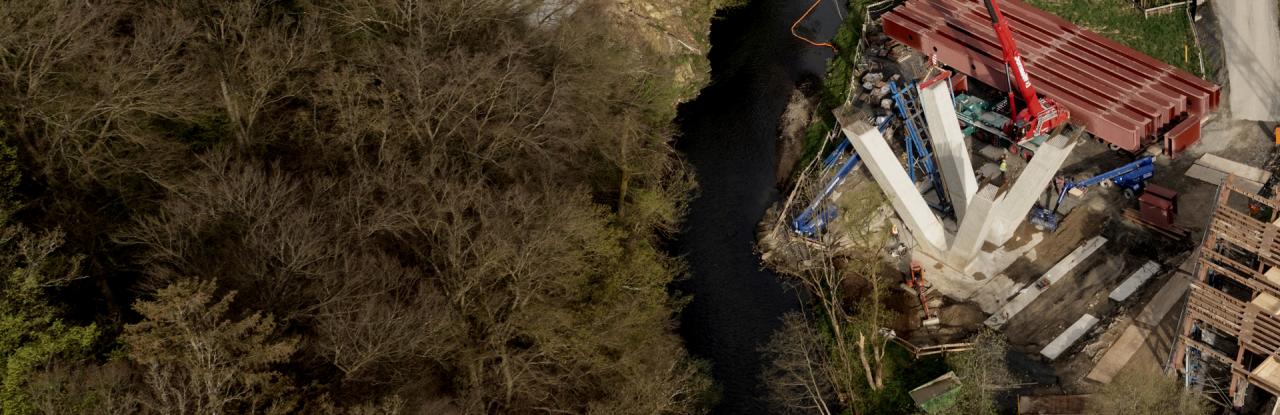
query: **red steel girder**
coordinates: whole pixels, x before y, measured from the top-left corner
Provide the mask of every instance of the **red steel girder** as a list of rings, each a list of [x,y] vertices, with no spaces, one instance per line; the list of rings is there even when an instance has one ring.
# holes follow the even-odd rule
[[[1199,138],[1199,124],[1186,123],[1186,119],[1200,119],[1218,107],[1219,87],[1017,0],[1005,0],[1002,8],[1022,49],[1025,66],[1042,94],[1064,105],[1072,112],[1073,122],[1082,125],[1095,136],[1130,151],[1137,151],[1173,129],[1176,145],[1172,149],[1179,150]],[[939,61],[1000,90],[1008,91],[1000,47],[981,0],[910,0],[882,17],[886,35],[926,54],[936,55]]]

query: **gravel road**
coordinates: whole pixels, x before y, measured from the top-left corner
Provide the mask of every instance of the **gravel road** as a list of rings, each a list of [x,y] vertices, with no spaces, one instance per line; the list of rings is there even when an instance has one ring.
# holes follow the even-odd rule
[[[1230,88],[1229,106],[1233,118],[1257,121],[1280,121],[1280,29],[1277,25],[1277,3],[1273,1],[1247,0],[1219,0],[1212,3],[1219,20],[1226,57]]]

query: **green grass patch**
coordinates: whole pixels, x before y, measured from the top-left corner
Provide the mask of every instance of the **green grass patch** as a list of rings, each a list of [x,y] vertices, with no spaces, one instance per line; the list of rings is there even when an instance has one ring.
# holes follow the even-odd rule
[[[1031,4],[1108,38],[1116,41],[1190,73],[1199,73],[1194,41],[1184,7],[1173,12],[1148,18],[1128,0],[1026,0]]]

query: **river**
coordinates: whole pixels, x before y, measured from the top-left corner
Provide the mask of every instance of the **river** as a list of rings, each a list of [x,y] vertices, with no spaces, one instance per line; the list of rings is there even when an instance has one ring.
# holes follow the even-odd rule
[[[713,377],[722,389],[721,400],[713,414],[768,414],[763,388],[758,383],[763,363],[757,350],[779,325],[782,314],[799,307],[795,294],[784,289],[776,275],[763,267],[753,250],[756,226],[766,209],[780,197],[775,186],[775,145],[779,119],[792,89],[800,80],[822,77],[831,50],[810,46],[791,36],[788,27],[812,4],[802,0],[752,0],[749,5],[722,13],[712,26],[710,58],[713,81],[696,99],[680,106],[677,123],[682,131],[676,145],[695,169],[699,186],[698,196],[693,200],[683,230],[672,245],[675,253],[684,257],[690,265],[691,277],[674,285],[675,291],[692,295],[692,300],[683,311],[680,332],[693,355],[711,361]],[[825,0],[801,26],[800,32],[820,41],[831,38],[838,27],[844,2]]]

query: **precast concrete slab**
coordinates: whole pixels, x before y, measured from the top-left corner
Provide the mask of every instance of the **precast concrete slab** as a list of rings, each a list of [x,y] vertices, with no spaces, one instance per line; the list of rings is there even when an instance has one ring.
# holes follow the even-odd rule
[[[1190,287],[1190,273],[1186,270],[1188,263],[1195,264],[1193,257],[1170,278],[1144,307],[1135,320],[1126,327],[1120,338],[1109,347],[1085,378],[1096,382],[1109,383],[1120,370],[1126,365],[1145,343],[1152,330],[1156,328],[1168,313]]]
[[[1227,173],[1202,164],[1192,164],[1184,173],[1185,176],[1199,180],[1215,186],[1219,185],[1225,180],[1229,173]],[[1233,185],[1241,189],[1254,193],[1258,193],[1263,185],[1260,183],[1245,179],[1233,179]]]
[[[1041,278],[1027,285],[1011,300],[1002,307],[999,311],[994,313],[983,323],[987,326],[997,330],[1001,328],[1012,318],[1028,306],[1036,299],[1106,243],[1107,239],[1101,236],[1096,236],[1077,248],[1044,273]]]
[[[941,252],[947,247],[946,234],[942,224],[933,212],[917,188],[880,132],[868,123],[849,113],[850,108],[846,106],[833,111],[846,137],[854,146],[863,161],[918,244],[917,247],[936,252]]]
[[[998,188],[988,184],[981,191],[974,195],[968,206],[968,212],[961,221],[950,248],[947,253],[947,261],[953,266],[959,269],[967,268],[985,242],[993,218],[997,216],[992,209]]]
[[[1145,342],[1151,330],[1130,323],[1121,335],[1107,350],[1085,378],[1100,383],[1109,383],[1114,377],[1128,362],[1132,357]]]
[[[1119,302],[1128,298],[1160,269],[1159,264],[1153,261],[1149,261],[1133,273],[1124,281],[1118,286],[1110,292],[1109,297],[1111,300]]]
[[[927,125],[946,192],[955,210],[957,220],[963,221],[974,194],[979,190],[968,151],[964,141],[965,137],[956,114],[950,90],[950,84],[945,82],[936,82],[927,87],[919,89],[920,97]]]
[[[1089,314],[1086,314],[1081,317],[1041,350],[1041,354],[1051,360],[1055,359],[1076,342],[1098,323],[1099,319]]]
[[[1040,197],[1076,145],[1074,141],[1060,134],[1039,147],[1032,159],[1010,188],[995,205],[995,211],[1000,212],[999,216],[992,223],[987,240],[997,246],[1002,246],[1012,237],[1016,229],[1025,219],[1033,205]]]
[[[1271,173],[1266,170],[1251,166],[1232,160],[1221,157],[1214,154],[1205,154],[1195,161],[1195,163],[1221,172],[1233,174],[1238,178],[1248,180],[1259,183],[1267,183],[1271,177]]]

